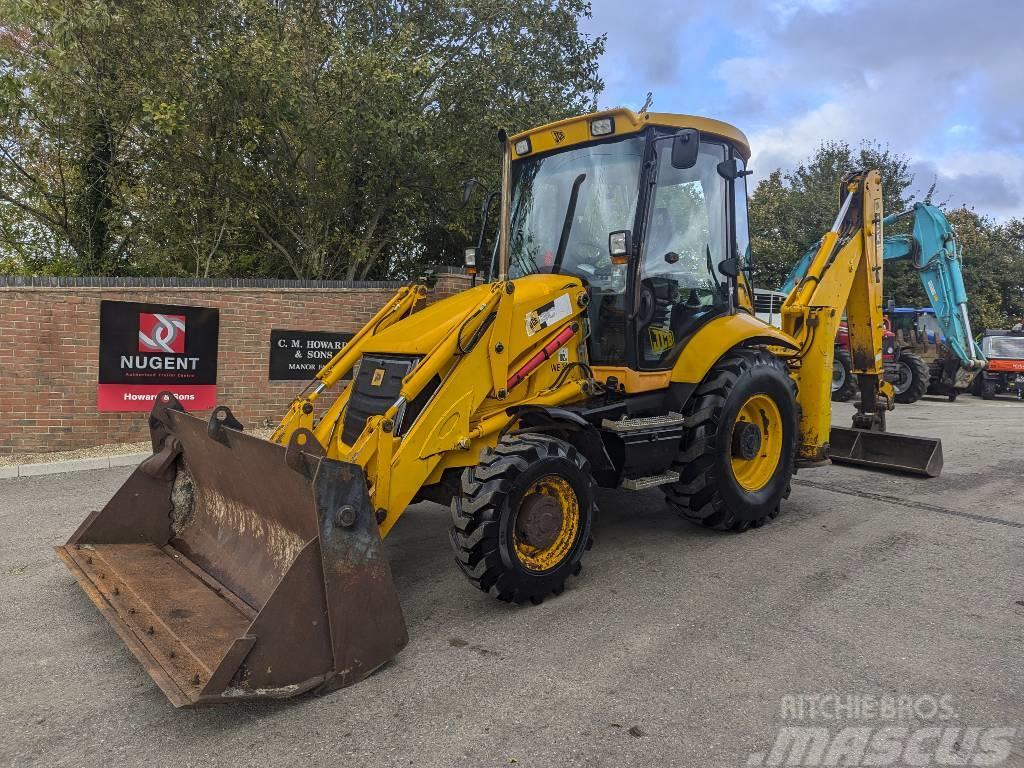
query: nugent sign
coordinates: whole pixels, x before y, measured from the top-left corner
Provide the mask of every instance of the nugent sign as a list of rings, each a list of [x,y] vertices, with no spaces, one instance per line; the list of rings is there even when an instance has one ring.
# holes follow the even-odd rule
[[[165,390],[171,391],[188,410],[210,409],[216,405],[216,380],[219,319],[218,310],[200,307],[159,305],[103,300],[100,311],[99,376],[97,402],[99,411],[150,411],[157,394]]]

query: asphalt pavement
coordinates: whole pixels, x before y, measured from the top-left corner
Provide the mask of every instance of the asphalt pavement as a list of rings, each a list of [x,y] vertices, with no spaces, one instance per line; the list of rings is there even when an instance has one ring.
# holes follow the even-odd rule
[[[968,729],[1003,728],[1003,765],[1024,765],[1024,503],[1024,403],[963,397],[955,403],[930,399],[898,409],[890,418],[891,431],[942,437],[946,467],[940,479],[908,478],[835,466],[800,472],[781,517],[764,528],[739,535],[709,533],[683,522],[666,508],[659,493],[601,492],[594,548],[564,594],[535,607],[507,606],[471,588],[454,566],[447,539],[447,510],[425,502],[410,509],[385,543],[412,639],[400,656],[363,682],[327,696],[175,711],[113,632],[53,553],[91,510],[104,504],[132,470],[120,468],[0,481],[0,765],[51,766],[610,766],[734,766],[771,764],[780,729],[795,724],[826,728],[830,739],[849,724],[871,729],[889,723],[858,709],[863,702],[908,701],[919,706],[896,719],[912,731],[937,723],[928,702],[943,702],[942,728],[962,728],[955,748],[970,753]],[[823,695],[857,710],[794,720],[794,703],[822,702]],[[852,406],[837,406],[835,423],[847,423]],[[925,743],[926,757],[939,764],[936,742]]]

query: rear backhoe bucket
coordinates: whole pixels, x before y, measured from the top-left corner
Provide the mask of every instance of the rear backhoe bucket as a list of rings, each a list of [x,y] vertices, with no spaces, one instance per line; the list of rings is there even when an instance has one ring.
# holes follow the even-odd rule
[[[140,466],[102,510],[92,513],[58,553],[75,578],[175,707],[218,703],[248,697],[287,697],[311,690],[324,692],[355,683],[395,656],[409,639],[368,496],[364,473],[359,466],[326,459],[311,432],[298,430],[287,448],[243,434],[227,408],[217,408],[208,422],[185,413],[172,394],[160,394],[150,418],[155,454]]]
[[[929,438],[851,428],[832,427],[830,434],[830,455],[833,462],[889,471],[934,477],[940,475],[943,465],[941,439]]]

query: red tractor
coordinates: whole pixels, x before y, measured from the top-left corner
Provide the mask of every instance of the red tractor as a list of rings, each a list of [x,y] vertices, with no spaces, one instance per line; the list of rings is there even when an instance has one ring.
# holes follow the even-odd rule
[[[887,318],[882,347],[886,378],[893,386],[896,401],[901,404],[909,404],[917,401],[925,394],[929,386],[930,374],[929,366],[922,357],[899,344]],[[832,401],[846,402],[856,395],[858,389],[855,377],[852,373],[852,366],[846,322],[842,320],[836,339],[833,368]]]

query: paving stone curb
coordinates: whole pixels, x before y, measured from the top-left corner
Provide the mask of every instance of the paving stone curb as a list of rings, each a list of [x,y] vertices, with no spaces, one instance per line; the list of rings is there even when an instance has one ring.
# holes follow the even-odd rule
[[[146,453],[135,453],[133,454],[122,454],[105,457],[97,457],[42,463],[25,464],[0,467],[0,479],[7,479],[55,474],[71,472],[129,466],[135,466],[152,454]]]

